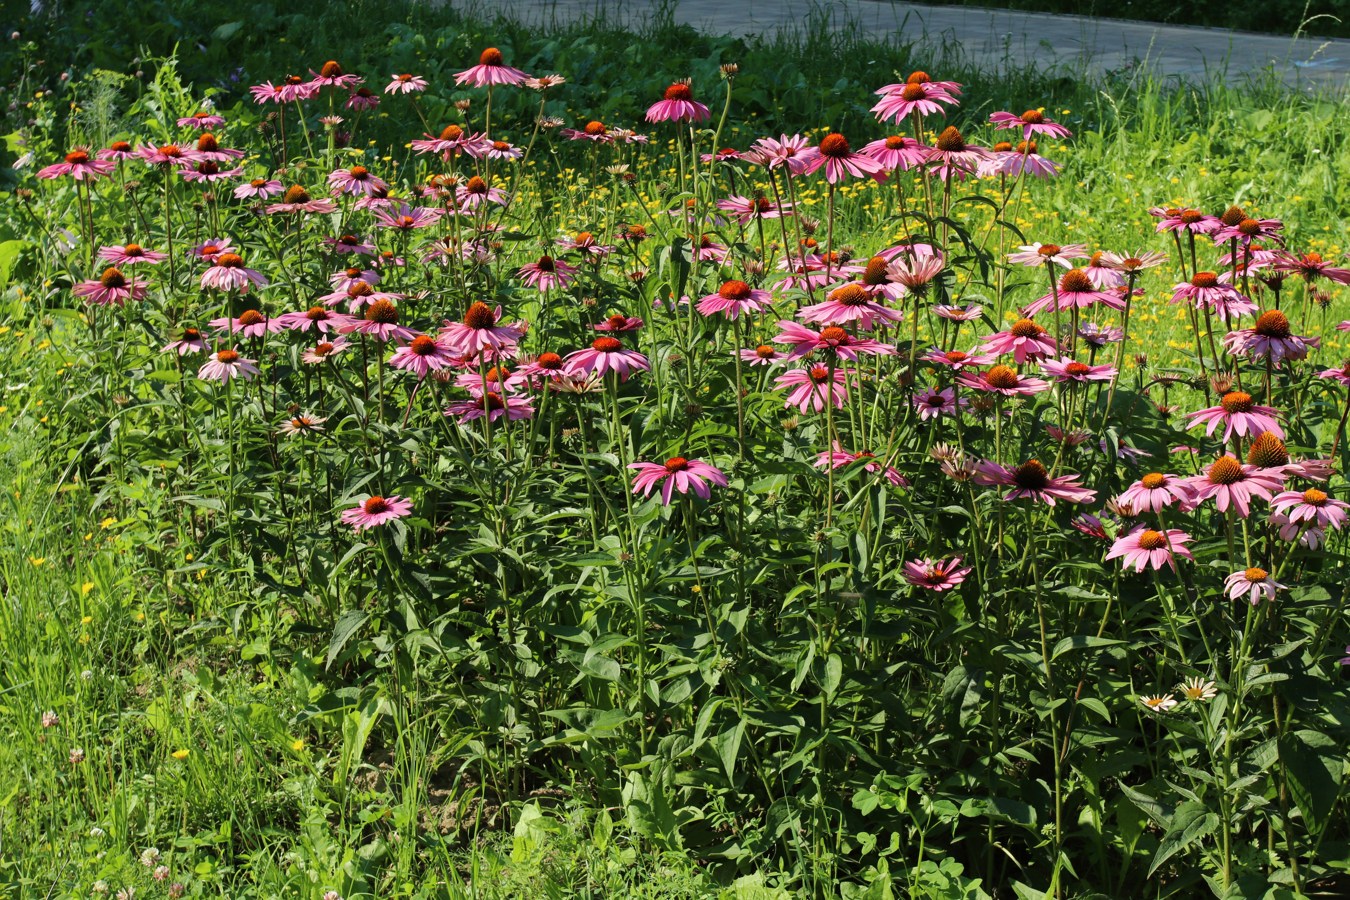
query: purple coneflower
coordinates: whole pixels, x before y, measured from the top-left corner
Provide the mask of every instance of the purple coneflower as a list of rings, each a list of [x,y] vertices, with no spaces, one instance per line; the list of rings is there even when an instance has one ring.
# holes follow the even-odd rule
[[[1047,390],[1050,384],[1041,379],[1021,375],[1014,369],[1006,365],[998,364],[983,372],[968,372],[959,375],[956,380],[958,384],[986,393],[993,393],[1008,397],[1027,396]]]
[[[1046,329],[1028,318],[1018,320],[1006,331],[987,336],[983,340],[982,350],[997,355],[1012,353],[1016,362],[1020,364],[1030,359],[1034,360],[1046,357],[1058,351],[1058,344],[1054,338],[1050,336]]]
[[[922,420],[927,421],[943,415],[952,415],[956,413],[959,405],[964,407],[969,401],[964,397],[957,399],[954,388],[947,388],[940,390],[929,388],[916,393],[912,398],[912,402]]]
[[[541,291],[547,291],[553,288],[565,288],[573,281],[572,276],[576,271],[575,267],[547,255],[541,255],[535,262],[527,264],[518,269],[517,274],[529,285]]]
[[[903,576],[909,584],[938,592],[948,590],[957,587],[973,569],[969,567],[960,567],[963,557],[957,556],[947,560],[933,560],[928,558],[906,561],[903,565]]]
[[[270,319],[257,309],[245,309],[237,318],[223,317],[212,320],[207,324],[219,333],[250,338],[259,338],[270,332],[276,332],[283,327],[277,319]]]
[[[1231,505],[1243,519],[1249,515],[1252,497],[1258,497],[1270,501],[1274,492],[1283,486],[1284,476],[1281,470],[1260,469],[1251,465],[1244,465],[1232,456],[1225,455],[1208,466],[1201,474],[1192,477],[1187,481],[1196,491],[1194,503],[1198,504],[1213,497],[1220,512],[1226,512]]]
[[[1185,546],[1191,539],[1190,535],[1177,529],[1157,530],[1144,527],[1139,527],[1116,540],[1106,556],[1106,560],[1121,558],[1123,567],[1129,569],[1132,565],[1136,572],[1142,572],[1146,567],[1159,570],[1165,565],[1176,571],[1176,556],[1194,561],[1193,554]]]
[[[183,327],[179,337],[163,347],[161,352],[172,353],[182,356],[197,352],[205,352],[208,348],[208,344],[199,330],[193,327]]]
[[[1297,360],[1306,358],[1309,350],[1320,346],[1320,337],[1294,335],[1286,315],[1278,310],[1270,310],[1261,314],[1251,328],[1230,332],[1223,339],[1223,344],[1232,355],[1268,359],[1277,365],[1286,359]]]
[[[43,179],[53,179],[68,176],[77,181],[92,180],[110,175],[116,167],[115,161],[104,159],[92,159],[87,148],[76,148],[67,153],[63,162],[46,166],[37,172],[37,177]]]
[[[670,505],[673,491],[677,490],[682,494],[687,494],[691,491],[700,498],[709,499],[711,495],[710,483],[724,488],[729,485],[726,476],[714,466],[696,459],[689,459],[677,456],[669,459],[664,463],[638,462],[629,464],[628,468],[636,471],[633,481],[632,493],[649,496],[656,486],[661,485],[661,497],[663,505]]]
[[[490,47],[480,53],[480,60],[478,64],[454,76],[457,84],[481,88],[495,85],[514,86],[523,86],[529,76],[523,71],[506,65],[501,51],[496,48]]]
[[[855,453],[846,451],[836,440],[830,450],[821,452],[813,465],[818,468],[828,468],[839,469],[859,461],[863,461],[862,469],[869,474],[882,474],[889,483],[896,487],[909,487],[909,481],[892,466],[883,466],[874,454],[866,450]]]
[[[388,94],[409,94],[422,92],[426,90],[428,86],[426,79],[420,76],[405,73],[392,75],[391,80],[383,91]]]
[[[1263,598],[1273,602],[1277,591],[1287,587],[1275,581],[1268,571],[1259,567],[1250,567],[1230,574],[1224,581],[1225,591],[1229,598],[1234,600],[1247,598],[1252,606],[1258,605]]]
[[[645,118],[649,122],[655,123],[668,121],[683,122],[701,122],[710,119],[710,112],[707,106],[694,100],[691,87],[688,81],[677,81],[666,88],[662,99],[648,108]]]
[[[650,371],[650,364],[646,357],[639,352],[626,349],[618,338],[607,335],[594,339],[590,348],[574,351],[564,359],[566,374],[575,376],[584,375],[603,376],[609,372],[615,372],[621,380],[626,380],[633,371]]]
[[[344,511],[341,516],[341,522],[352,526],[358,532],[407,516],[412,512],[412,501],[396,495],[387,498],[376,495],[361,502],[355,507]]]
[[[74,286],[72,292],[93,305],[123,305],[127,299],[141,300],[145,297],[147,286],[144,282],[129,281],[117,267],[108,267],[98,279],[87,280]]]
[[[869,177],[881,182],[885,177],[886,167],[872,156],[852,151],[847,139],[840,133],[830,133],[824,136],[800,174],[809,175],[824,167],[827,183],[833,184],[843,181],[850,177],[858,178]]]
[[[1118,505],[1127,506],[1137,512],[1158,512],[1165,508],[1174,504],[1179,504],[1183,510],[1190,508],[1194,501],[1195,490],[1188,480],[1169,474],[1152,472],[1145,475],[1120,494],[1116,499]]]
[[[848,283],[832,291],[825,301],[801,309],[797,316],[804,321],[814,323],[844,323],[856,321],[862,329],[871,329],[876,322],[899,322],[903,317],[901,312],[890,309],[876,302],[864,287],[855,283]]]
[[[1212,436],[1221,422],[1225,424],[1224,441],[1228,442],[1234,433],[1240,436],[1255,436],[1263,432],[1270,432],[1276,439],[1285,437],[1277,421],[1278,411],[1271,407],[1257,405],[1250,394],[1240,391],[1230,391],[1221,398],[1220,405],[1204,409],[1188,414],[1188,428],[1205,422],[1207,436]]]
[[[486,416],[491,423],[506,415],[509,422],[529,418],[535,413],[528,397],[516,395],[504,395],[494,391],[489,391],[471,399],[452,403],[444,410],[444,415],[456,418],[461,424],[477,420]]]
[[[101,247],[97,256],[115,266],[126,266],[141,263],[155,265],[168,258],[166,253],[149,250],[136,243],[129,243],[125,245],[116,245]]]
[[[974,479],[976,483],[988,486],[1008,486],[1013,489],[1001,496],[1004,501],[1026,498],[1054,507],[1057,500],[1075,503],[1090,503],[1096,498],[1096,492],[1082,487],[1077,473],[1052,477],[1039,460],[1031,459],[1015,467],[1008,467],[987,460],[977,463]]]
[[[198,378],[202,380],[215,381],[225,384],[234,379],[249,380],[260,373],[256,361],[244,358],[236,349],[223,349],[212,354],[207,361],[198,369]]]
[[[790,370],[776,377],[775,382],[778,387],[795,386],[785,399],[784,408],[796,406],[802,413],[813,411],[818,413],[824,410],[828,401],[836,408],[842,408],[847,394],[847,377],[850,371],[840,368],[834,370],[832,380],[829,366],[818,364],[803,368]]]
[[[1045,359],[1040,361],[1040,367],[1043,372],[1061,383],[1085,383],[1091,381],[1111,381],[1118,372],[1112,365],[1090,365],[1067,358],[1058,360]]]
[[[213,261],[214,264],[203,273],[200,280],[201,287],[225,291],[237,290],[243,293],[247,293],[251,284],[262,288],[268,284],[267,278],[257,271],[245,267],[241,256],[232,252],[220,252]]]
[[[1042,108],[1035,110],[1028,110],[1019,116],[1013,113],[1002,111],[990,114],[990,122],[1002,129],[1021,128],[1023,140],[1029,140],[1032,134],[1043,134],[1057,138],[1066,138],[1071,136],[1071,132],[1064,126],[1046,119]]]
[[[419,380],[425,377],[431,372],[451,365],[458,359],[448,346],[440,340],[427,335],[417,335],[408,343],[396,349],[389,361],[394,368],[406,369],[417,374]]]

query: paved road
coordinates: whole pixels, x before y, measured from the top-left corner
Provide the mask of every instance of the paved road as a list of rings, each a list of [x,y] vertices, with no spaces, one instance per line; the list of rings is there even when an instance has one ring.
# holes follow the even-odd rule
[[[896,34],[909,41],[929,40],[955,44],[972,60],[989,59],[990,67],[1061,64],[1071,72],[1119,70],[1141,64],[1162,75],[1196,78],[1216,70],[1235,83],[1271,64],[1286,83],[1312,87],[1350,84],[1350,40],[1279,37],[1205,28],[1166,26],[1121,20],[963,7],[938,7],[892,0],[833,0],[825,5],[807,0],[673,0],[674,19],[709,32],[742,35],[803,27],[813,9],[828,9],[836,28],[853,23],[875,33]],[[602,13],[609,19],[637,23],[649,17],[657,4],[649,0],[440,0],[457,7],[507,15],[525,22],[568,22]]]

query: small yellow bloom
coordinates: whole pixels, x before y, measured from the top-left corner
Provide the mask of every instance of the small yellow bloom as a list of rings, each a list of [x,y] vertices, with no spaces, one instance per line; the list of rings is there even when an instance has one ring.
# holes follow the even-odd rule
[[[189,750],[184,748],[173,751],[172,756],[178,760],[184,760],[189,756],[190,752]]]
[[[292,742],[291,747],[292,750],[298,752],[304,750],[305,743],[303,739],[297,738]]]
[[[136,615],[136,621],[145,621],[145,612],[138,612]]]
[[[117,519],[114,517],[109,516],[100,521],[100,527],[105,530],[111,527],[116,523]]]
[[[45,557],[28,556],[28,558],[30,563],[35,566],[42,566],[45,562]]]
[[[81,618],[81,624],[88,625],[92,623],[94,617],[86,615]]]
[[[92,582],[84,582],[81,587],[81,592],[82,596],[86,596],[97,586]]]

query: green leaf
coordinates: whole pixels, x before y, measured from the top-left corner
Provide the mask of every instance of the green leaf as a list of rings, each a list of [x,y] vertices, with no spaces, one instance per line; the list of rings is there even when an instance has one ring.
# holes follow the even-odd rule
[[[832,698],[837,691],[842,678],[842,670],[843,664],[840,655],[831,653],[826,660],[821,685],[823,693],[827,699]]]
[[[369,618],[369,614],[361,610],[349,610],[340,616],[336,623],[328,646],[325,667],[329,669],[342,652],[344,647],[355,633]]]
[[[1219,816],[1211,811],[1203,804],[1192,801],[1187,801],[1179,806],[1172,820],[1172,824],[1159,846],[1148,871],[1149,878],[1171,857],[1202,838],[1214,832],[1219,824]]]
[[[1334,739],[1316,731],[1300,730],[1281,737],[1277,747],[1292,798],[1306,819],[1311,832],[1320,832],[1325,825],[1340,793],[1344,764],[1344,755]]]
[[[1074,635],[1060,639],[1057,643],[1052,653],[1052,659],[1058,658],[1062,654],[1071,650],[1084,649],[1096,649],[1123,644],[1126,641],[1103,638],[1091,635]]]

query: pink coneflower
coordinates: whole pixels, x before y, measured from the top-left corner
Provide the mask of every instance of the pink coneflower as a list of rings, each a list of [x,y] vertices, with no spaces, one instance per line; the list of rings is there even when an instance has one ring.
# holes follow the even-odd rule
[[[1257,567],[1251,567],[1230,574],[1224,581],[1225,591],[1230,599],[1237,600],[1245,597],[1253,607],[1257,605],[1264,599],[1274,602],[1277,590],[1285,589],[1286,586],[1275,581],[1267,570]]]
[[[741,159],[741,152],[733,148],[725,147],[713,153],[700,154],[700,161],[706,164],[716,162],[731,162]]]
[[[823,138],[800,173],[807,176],[824,167],[827,183],[834,184],[850,178],[870,177],[877,181],[885,179],[886,167],[872,156],[852,151],[848,141],[842,134],[832,132]]]
[[[472,155],[488,141],[481,135],[468,133],[458,124],[449,124],[436,137],[428,134],[424,138],[411,141],[411,148],[418,153],[438,153],[447,158],[458,153],[467,153]],[[439,180],[453,179],[455,176],[433,176],[433,181]]]
[[[1350,387],[1350,361],[1337,368],[1331,368],[1322,370],[1317,373],[1320,378],[1336,381],[1344,386]]]
[[[317,365],[325,362],[344,351],[349,345],[347,339],[342,336],[329,341],[323,341],[304,351],[301,356],[302,362],[311,365]]]
[[[560,134],[566,139],[574,141],[589,141],[595,143],[611,143],[614,139],[611,129],[601,121],[595,120],[590,120],[580,129],[566,128],[561,130]]]
[[[1081,323],[1077,331],[1078,337],[1091,347],[1103,347],[1110,343],[1116,343],[1124,340],[1124,333],[1122,329],[1108,326],[1104,327],[1095,322],[1089,321]]]
[[[345,73],[341,65],[332,59],[324,63],[318,72],[310,71],[312,77],[308,84],[313,88],[315,92],[324,87],[352,90],[364,81],[361,77]]]
[[[960,131],[953,126],[949,126],[938,135],[935,145],[930,149],[929,163],[936,178],[944,181],[950,179],[961,180],[970,175],[976,174],[980,164],[987,156],[989,151],[981,147],[968,144]]]
[[[1280,251],[1274,256],[1273,267],[1279,271],[1299,275],[1309,283],[1321,278],[1340,284],[1350,284],[1350,269],[1334,267],[1318,253],[1310,252],[1295,256],[1289,252]]]
[[[300,437],[324,433],[324,425],[327,421],[326,417],[317,416],[307,413],[298,413],[284,420],[278,428],[280,434],[290,437]]]
[[[428,83],[423,77],[405,73],[391,76],[392,80],[383,91],[387,94],[409,94],[422,92],[427,89]]]
[[[1004,111],[991,113],[989,121],[1001,129],[1021,128],[1023,140],[1029,140],[1032,134],[1043,134],[1058,138],[1066,138],[1071,136],[1071,132],[1064,126],[1046,119],[1043,110],[1029,110],[1020,115]]]
[[[1296,360],[1306,358],[1309,349],[1320,347],[1320,337],[1292,335],[1290,323],[1284,313],[1278,310],[1271,310],[1261,314],[1251,328],[1230,332],[1222,339],[1226,349],[1234,355],[1268,359],[1277,365],[1286,359]]]
[[[956,106],[959,102],[951,92],[939,86],[941,83],[923,81],[907,83],[902,86],[891,86],[899,89],[880,94],[881,98],[871,109],[879,121],[901,122],[912,114],[926,115],[941,114],[944,106]]]
[[[116,245],[101,247],[97,256],[115,266],[126,266],[141,263],[156,265],[167,258],[167,254],[160,252],[149,250],[136,243],[129,243],[125,245]]]
[[[1168,258],[1167,254],[1156,251],[1139,251],[1129,256],[1103,251],[1101,255],[1101,265],[1114,270],[1123,274],[1138,274],[1149,268],[1155,267],[1167,262]]]
[[[752,288],[748,283],[738,280],[732,280],[723,283],[717,292],[706,296],[698,301],[696,308],[699,313],[709,317],[722,312],[729,320],[735,320],[743,313],[759,313],[772,304],[772,296],[766,291]]]
[[[790,344],[794,347],[787,358],[796,359],[806,356],[815,351],[821,351],[849,361],[856,361],[859,355],[894,355],[896,351],[894,346],[866,338],[856,337],[838,325],[829,325],[817,332],[791,321],[784,320],[777,322],[781,332],[773,339],[775,343]]]
[[[485,385],[503,395],[513,393],[528,385],[532,386],[536,383],[531,379],[542,375],[549,377],[561,370],[561,358],[556,354],[543,354],[549,357],[541,366],[537,359],[532,363],[528,363],[515,370],[500,362],[485,371],[464,371],[456,377],[455,382],[457,386],[467,390],[475,397],[481,396]],[[558,358],[558,365],[554,369],[553,358]]]
[[[1195,208],[1155,208],[1149,208],[1149,213],[1160,220],[1155,230],[1160,233],[1171,231],[1181,231],[1193,234],[1210,234],[1223,225],[1219,218],[1208,215]]]
[[[542,76],[526,78],[525,87],[541,92],[559,86],[566,83],[566,78],[559,74],[551,74]]]
[[[273,320],[277,329],[286,329],[299,332],[307,332],[312,329],[324,334],[350,323],[348,317],[320,306],[314,306],[307,310],[284,313]]]
[[[644,320],[640,317],[631,317],[620,314],[608,316],[604,321],[593,326],[595,331],[608,332],[624,332],[640,330],[644,325]]]
[[[1046,329],[1030,319],[1024,318],[1017,321],[1006,331],[986,336],[981,350],[998,355],[1012,353],[1016,362],[1020,364],[1030,359],[1040,359],[1058,351],[1058,344],[1054,338],[1049,335]]]
[[[354,91],[352,91],[344,104],[344,108],[361,111],[366,111],[378,108],[380,101],[380,97],[367,87],[359,87]]]
[[[461,424],[479,419],[486,415],[490,423],[504,416],[510,421],[530,418],[535,413],[528,397],[517,395],[504,395],[494,391],[488,391],[480,396],[476,396],[468,400],[451,403],[444,411],[444,415],[457,418]]]
[[[393,341],[409,341],[417,335],[416,331],[400,324],[399,310],[391,300],[381,299],[368,304],[360,319],[352,318],[338,327],[342,333],[357,333],[370,335],[383,342]]]
[[[223,180],[229,180],[239,177],[243,172],[242,168],[222,170],[216,162],[205,160],[197,163],[190,168],[179,169],[179,173],[184,180],[191,183],[195,182],[212,183]]]
[[[529,76],[521,70],[505,65],[502,53],[496,48],[489,47],[480,53],[480,63],[454,76],[457,84],[481,88],[495,85],[514,86],[523,86]]]
[[[909,483],[893,466],[883,466],[874,454],[866,450],[855,453],[846,451],[836,440],[829,451],[821,451],[813,465],[818,468],[828,468],[839,469],[859,461],[864,461],[861,469],[870,474],[881,474],[891,484],[896,487],[908,487]]]
[[[419,207],[410,207],[403,203],[396,211],[380,210],[373,211],[378,226],[406,232],[428,227],[436,223],[444,214],[444,210],[439,208]]]
[[[893,268],[898,269],[905,264],[901,259],[894,262],[879,254],[870,258],[857,277],[857,282],[874,298],[894,301],[903,298],[906,294],[906,288],[893,278]]]
[[[1223,283],[1215,272],[1197,272],[1189,282],[1184,282],[1174,285],[1171,303],[1191,302],[1198,308],[1208,308],[1226,323],[1233,317],[1255,311],[1257,306],[1242,295],[1231,285]]]
[[[380,282],[380,276],[372,269],[363,269],[359,265],[349,267],[334,273],[329,278],[330,282],[336,291],[340,293],[345,292],[357,282],[364,282],[372,288]]]
[[[389,361],[394,368],[405,369],[416,373],[419,380],[425,377],[432,371],[450,366],[456,362],[458,358],[448,345],[437,339],[426,335],[417,335],[407,344],[396,349]]]
[[[494,140],[487,144],[483,155],[489,159],[504,160],[516,160],[523,157],[524,151],[506,141]]]
[[[782,134],[778,139],[766,138],[758,139],[751,148],[742,155],[743,159],[773,170],[779,167],[786,167],[791,175],[799,175],[813,157],[809,140],[803,136]]]
[[[887,171],[903,171],[920,166],[928,161],[931,149],[913,138],[902,135],[894,135],[867,143],[860,152],[873,158]]]
[[[280,194],[283,189],[281,181],[258,178],[237,186],[232,193],[236,199],[265,199]]]
[[[1278,411],[1271,407],[1257,405],[1250,394],[1240,391],[1231,391],[1222,396],[1220,405],[1204,409],[1188,414],[1188,429],[1202,423],[1207,425],[1206,434],[1212,436],[1221,422],[1226,425],[1223,439],[1226,443],[1235,433],[1241,436],[1255,436],[1263,432],[1269,432],[1278,439],[1284,436],[1277,419]]]
[[[203,261],[214,263],[221,256],[226,254],[235,253],[232,243],[228,238],[213,238],[206,241],[189,249],[188,255]]]
[[[1047,293],[1025,307],[1025,312],[1030,315],[1034,315],[1057,304],[1058,310],[1085,309],[1099,303],[1113,309],[1122,310],[1125,305],[1123,296],[1119,291],[1099,289],[1084,269],[1076,268],[1065,273],[1059,278],[1056,290]]]
[[[1061,383],[1085,383],[1091,381],[1111,381],[1118,372],[1112,365],[1091,365],[1065,358],[1058,360],[1045,359],[1039,362],[1043,372]]]
[[[258,310],[248,309],[242,312],[238,318],[222,317],[210,321],[208,325],[223,334],[253,338],[259,338],[270,332],[276,332],[282,327],[278,320],[269,320],[267,316]]]
[[[1003,365],[995,365],[986,371],[960,374],[956,380],[958,384],[986,393],[993,393],[1008,397],[1027,396],[1047,390],[1050,384],[1041,379],[1021,375],[1009,366]]]
[[[212,354],[207,361],[198,369],[198,378],[202,380],[215,381],[225,384],[234,379],[249,380],[260,373],[255,361],[244,358],[236,349],[223,349]]]
[[[75,296],[81,297],[93,305],[123,305],[127,299],[143,300],[148,286],[143,282],[137,283],[133,281],[129,282],[124,274],[117,267],[108,267],[98,279],[87,280],[74,286],[72,290]]]
[[[471,212],[488,202],[502,206],[506,203],[507,195],[502,191],[496,188],[490,187],[484,179],[478,176],[473,176],[466,182],[459,198],[462,212]]]
[[[153,165],[176,166],[180,168],[185,168],[191,165],[191,159],[181,146],[171,143],[158,146],[146,145],[137,148],[134,152],[149,164]]]
[[[743,349],[739,351],[740,358],[745,362],[753,366],[769,366],[787,359],[787,355],[780,352],[770,345],[763,344],[751,349]]]
[[[365,166],[356,165],[348,169],[338,169],[329,174],[327,181],[331,192],[335,195],[356,195],[369,196],[378,191],[387,191],[389,186],[386,182],[370,173]]]
[[[733,195],[716,202],[717,208],[729,214],[738,224],[745,225],[753,221],[778,218],[793,215],[793,205],[787,202],[777,203],[761,195],[753,198],[748,198],[738,195]]]
[[[1216,244],[1223,244],[1235,239],[1241,247],[1247,247],[1255,240],[1283,243],[1283,239],[1280,234],[1283,228],[1283,222],[1275,219],[1255,219],[1247,217],[1233,225],[1223,225],[1212,232],[1211,236]]]
[[[1096,516],[1089,514],[1082,514],[1069,521],[1072,528],[1089,537],[1103,541],[1110,539],[1102,520]]]
[[[225,124],[225,118],[216,113],[207,111],[198,111],[193,114],[176,120],[176,124],[180,127],[188,127],[200,130],[211,130],[219,128]]]
[[[576,268],[568,264],[547,255],[541,255],[535,262],[527,264],[516,271],[517,275],[523,279],[525,283],[541,291],[547,291],[553,288],[565,288],[572,283]]]
[[[798,407],[801,412],[813,411],[818,413],[824,410],[826,402],[832,402],[835,408],[842,408],[847,394],[847,377],[851,371],[840,368],[834,370],[832,381],[829,366],[818,364],[799,369],[794,369],[776,377],[775,382],[778,387],[796,386],[785,399],[784,408]]]
[[[983,307],[978,304],[967,304],[958,306],[943,304],[938,304],[931,308],[934,315],[952,322],[965,322],[974,321],[980,318],[983,312]]]
[[[194,147],[183,152],[184,157],[194,162],[209,161],[217,163],[227,163],[240,159],[244,156],[244,151],[236,149],[229,149],[221,147],[214,134],[208,132],[199,136]]]
[[[985,365],[990,365],[996,363],[996,357],[975,352],[969,353],[957,350],[947,351],[934,347],[925,354],[922,359],[940,366],[958,371],[968,368],[978,368]]]
[[[344,234],[339,236],[330,236],[323,238],[323,244],[336,254],[357,254],[365,256],[373,256],[378,252],[372,241],[350,234]]]
[[[909,85],[920,85],[926,88],[942,91],[954,98],[962,96],[962,87],[959,83],[952,81],[934,81],[928,73],[920,70],[911,73],[904,82],[886,85],[874,91],[876,96],[883,96],[900,92]]]
[[[1323,491],[1313,488],[1303,491],[1285,491],[1275,496],[1271,503],[1272,508],[1283,515],[1288,522],[1309,527],[1324,529],[1338,530],[1345,525],[1350,504],[1333,498]]]
[[[1008,255],[1008,261],[1013,264],[1034,267],[1043,267],[1049,262],[1070,270],[1074,269],[1074,260],[1086,256],[1086,245],[1080,244],[1062,245],[1036,243],[1020,246],[1018,251]]]
[[[912,402],[922,420],[927,421],[943,415],[952,415],[956,413],[958,408],[958,401],[953,388],[947,388],[940,390],[929,388],[916,393],[912,398]],[[963,406],[968,404],[968,400],[962,396],[959,401],[959,405]]]
[[[1137,512],[1158,512],[1165,508],[1178,503],[1182,509],[1189,509],[1193,504],[1195,492],[1188,479],[1184,479],[1174,475],[1154,472],[1145,475],[1120,494],[1116,499],[1117,505],[1126,506]]]
[[[1260,469],[1251,465],[1244,465],[1232,456],[1223,456],[1207,467],[1202,474],[1191,477],[1187,482],[1197,491],[1193,502],[1197,504],[1214,497],[1219,511],[1226,512],[1231,504],[1243,518],[1249,515],[1252,497],[1258,497],[1270,501],[1274,492],[1283,486],[1284,476],[1281,470]]]
[[[903,565],[903,577],[911,585],[939,592],[957,587],[973,569],[969,567],[961,567],[962,557],[956,556],[948,560],[934,560],[927,558],[906,561]]]
[[[1079,485],[1079,475],[1073,474],[1052,477],[1042,463],[1035,459],[1031,459],[1015,467],[1006,467],[992,461],[980,461],[976,467],[974,477],[976,483],[988,486],[1008,486],[1012,489],[1001,497],[1005,501],[1025,498],[1054,507],[1057,500],[1075,503],[1090,503],[1096,498],[1096,492]]]
[[[272,103],[279,105],[297,100],[309,99],[318,88],[311,89],[309,85],[297,76],[289,76],[284,80],[277,84],[267,81],[259,85],[251,86],[249,90],[257,104]],[[296,79],[295,83],[290,82],[292,78]]]
[[[369,282],[365,280],[354,280],[349,283],[345,290],[338,290],[318,298],[329,306],[336,306],[346,299],[348,312],[354,315],[359,312],[362,307],[380,301],[396,301],[402,299],[402,294],[379,291]]]
[[[1002,153],[987,153],[976,172],[980,176],[999,175],[1017,177],[1028,175],[1040,179],[1048,179],[1058,177],[1060,170],[1059,164],[1040,155],[1036,152],[1038,148],[1036,141],[1022,141],[1017,145],[1017,149]]]
[[[1176,571],[1176,556],[1194,561],[1194,557],[1185,545],[1192,539],[1189,534],[1176,529],[1158,530],[1140,527],[1115,540],[1105,560],[1121,558],[1123,567],[1129,569],[1132,565],[1136,572],[1141,572],[1147,567],[1160,571],[1164,564]]]
[[[205,352],[208,348],[208,344],[199,330],[192,327],[184,327],[179,337],[163,347],[161,352],[172,353],[182,356],[197,352]]]
[[[87,148],[75,148],[66,155],[63,162],[47,166],[38,171],[37,177],[43,179],[53,179],[68,176],[77,181],[92,180],[110,175],[116,167],[116,162],[106,159],[92,159]]]
[[[305,189],[299,186],[292,186],[286,190],[281,203],[271,204],[265,209],[268,214],[304,213],[311,214],[323,214],[335,212],[337,208],[335,202],[328,198],[313,199]]]
[[[648,122],[656,123],[669,121],[682,122],[700,122],[708,120],[710,116],[708,107],[694,100],[690,84],[686,80],[672,83],[665,91],[662,100],[649,107],[645,117]]]
[[[358,532],[407,516],[412,512],[412,501],[396,495],[387,498],[376,495],[361,502],[355,507],[344,511],[341,516],[341,522],[352,526]]]
[[[649,496],[656,486],[661,485],[661,497],[663,505],[669,505],[676,489],[682,494],[693,493],[704,500],[709,499],[711,495],[710,483],[724,488],[728,486],[727,478],[720,470],[703,461],[676,456],[669,459],[664,463],[638,462],[629,464],[628,468],[636,471],[633,481],[632,493]]]
[[[639,352],[626,349],[618,338],[607,335],[594,339],[590,348],[574,351],[565,358],[565,373],[572,376],[603,376],[610,372],[616,373],[621,380],[626,380],[633,371],[650,371],[650,364],[647,358]]]
[[[504,325],[499,324],[502,312],[500,307],[493,308],[481,301],[476,301],[468,307],[462,322],[446,322],[441,332],[452,349],[465,356],[472,356],[486,352],[498,357],[514,351],[525,330],[520,323]]]
[[[876,302],[864,287],[854,282],[842,286],[831,292],[825,301],[801,309],[797,314],[803,321],[815,323],[843,323],[856,321],[862,329],[871,329],[876,322],[900,322],[903,317],[901,312],[890,309]]]
[[[100,149],[97,154],[98,159],[116,162],[131,158],[136,154],[130,142],[120,140],[111,142],[107,148]]]
[[[1091,433],[1085,430],[1071,430],[1067,431],[1056,425],[1046,425],[1045,430],[1048,436],[1055,442],[1069,447],[1076,448],[1087,442],[1091,438]]]
[[[572,251],[576,252],[589,261],[597,261],[614,252],[614,246],[600,244],[593,233],[586,231],[581,231],[572,236],[568,236],[556,239],[555,243],[566,251]]]
[[[689,235],[690,240],[694,247],[694,255],[697,260],[703,262],[714,262],[720,264],[725,263],[729,254],[729,250],[726,246],[714,241],[711,234],[705,232],[702,236]]]
[[[1107,263],[1107,253],[1103,251],[1095,251],[1089,258],[1089,262],[1081,268],[1094,286],[1100,290],[1107,290],[1123,288],[1127,282],[1124,276],[1117,268]]]
[[[214,265],[203,273],[200,280],[201,287],[225,291],[237,290],[243,293],[247,293],[251,284],[262,288],[268,284],[268,279],[259,272],[245,267],[241,256],[232,252],[220,252],[214,260]]]

